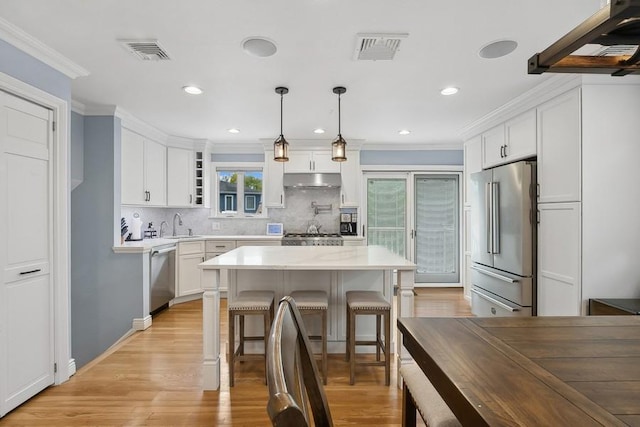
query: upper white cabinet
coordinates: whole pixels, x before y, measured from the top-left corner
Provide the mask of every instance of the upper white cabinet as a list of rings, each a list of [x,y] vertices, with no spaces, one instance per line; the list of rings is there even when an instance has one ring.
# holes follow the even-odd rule
[[[123,128],[122,132],[121,167],[122,172],[121,189],[121,204],[160,206],[166,206],[167,202],[166,185],[166,147],[163,145]]]
[[[538,186],[538,203],[557,202],[569,202],[580,201],[581,185],[581,111],[580,88],[576,88],[549,101],[544,103],[537,108],[537,116]]]
[[[264,188],[263,193],[264,201],[263,206],[267,208],[283,208],[285,205],[285,198],[283,182],[284,164],[273,160],[274,152],[266,149],[265,154],[265,159],[263,175]]]
[[[329,172],[336,173],[340,173],[341,170],[339,162],[335,162],[331,160],[331,151],[309,151],[305,150],[297,151],[289,151],[289,161],[284,164],[284,173],[324,173]]]
[[[194,153],[192,150],[173,147],[167,147],[167,204],[171,207],[191,207],[194,203]]]
[[[355,151],[347,150],[347,161],[340,163],[341,173],[341,184],[340,207],[358,207],[360,203],[359,199],[360,199],[361,178],[359,151]]]
[[[482,135],[483,145],[483,158],[482,167],[487,168],[502,164],[509,163],[536,155],[536,110],[532,109],[504,123],[489,130]]]
[[[481,137],[483,149],[482,164],[483,168],[488,168],[503,163],[504,159],[503,153],[505,144],[505,129],[504,124],[501,124],[483,133]]]

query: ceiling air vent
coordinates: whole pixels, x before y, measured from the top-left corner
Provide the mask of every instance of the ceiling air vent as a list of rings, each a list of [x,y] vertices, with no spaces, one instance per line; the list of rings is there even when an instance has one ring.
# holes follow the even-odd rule
[[[151,60],[155,61],[162,60],[170,60],[168,53],[161,47],[156,39],[148,39],[144,40],[118,40],[119,43],[123,45],[125,49],[140,59],[145,60]]]
[[[402,40],[409,36],[407,33],[398,33],[394,34],[357,34],[356,50],[354,56],[354,60],[392,60],[399,49],[400,44]]]

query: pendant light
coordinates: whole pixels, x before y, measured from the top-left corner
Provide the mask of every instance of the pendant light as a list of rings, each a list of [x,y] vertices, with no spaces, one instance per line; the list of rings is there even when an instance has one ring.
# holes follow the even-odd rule
[[[283,95],[288,93],[288,88],[284,87],[276,87],[275,92],[279,94],[281,98],[280,107],[280,133],[279,137],[275,140],[274,145],[274,160],[280,162],[285,162],[289,161],[288,154],[288,143],[283,135]]]
[[[346,88],[339,86],[333,88],[333,93],[338,95],[338,135],[336,139],[332,142],[332,160],[338,162],[343,162],[347,160],[346,155],[346,142],[343,138],[341,134],[341,114],[340,105],[341,95],[346,92]]]

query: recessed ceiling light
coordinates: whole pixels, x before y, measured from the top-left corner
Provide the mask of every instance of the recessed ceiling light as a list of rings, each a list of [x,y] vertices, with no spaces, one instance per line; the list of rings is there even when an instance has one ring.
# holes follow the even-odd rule
[[[233,134],[237,134],[240,133],[240,130],[236,128],[230,128],[232,129],[228,129],[228,132]]]
[[[412,132],[411,131],[404,129],[406,130],[400,130],[398,133],[401,135],[408,135]]]
[[[480,49],[478,53],[480,57],[487,59],[493,59],[505,56],[509,54],[515,50],[517,46],[517,42],[512,40],[500,40],[492,42],[485,45]]]
[[[268,57],[276,54],[277,48],[274,42],[268,39],[261,37],[250,37],[242,41],[242,46],[244,51],[253,56],[262,57]]]
[[[442,95],[452,95],[458,93],[459,89],[460,88],[454,87],[448,87],[441,90],[441,92]]]
[[[188,85],[190,86],[184,86],[182,89],[187,93],[193,95],[199,95],[203,93],[202,89],[199,88],[199,87]]]
[[[318,128],[313,131],[313,132],[317,134],[321,134],[325,133],[325,130],[321,128]]]

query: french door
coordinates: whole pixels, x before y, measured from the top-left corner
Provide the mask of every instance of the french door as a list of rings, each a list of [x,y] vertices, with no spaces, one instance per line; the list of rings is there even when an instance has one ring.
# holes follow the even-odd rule
[[[413,234],[414,254],[414,261],[417,265],[415,281],[422,283],[460,283],[460,203],[459,176],[455,174],[414,175],[414,215],[415,221]]]
[[[460,286],[460,219],[461,215],[460,188],[460,174],[456,173],[373,172],[364,173],[366,194],[364,207],[365,217],[365,235],[368,245],[380,245],[399,255],[417,263],[415,282],[427,286]]]

